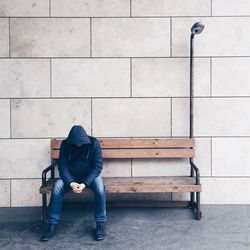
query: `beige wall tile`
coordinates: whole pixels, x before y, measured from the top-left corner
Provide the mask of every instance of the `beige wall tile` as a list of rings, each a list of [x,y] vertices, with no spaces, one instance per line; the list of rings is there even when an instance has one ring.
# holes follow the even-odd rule
[[[9,140],[0,140],[0,150],[4,153],[0,159],[0,163],[1,167],[0,170],[0,178],[40,178],[41,176],[42,170],[49,166],[50,162],[50,140],[46,139],[41,140],[37,139],[27,139],[23,140],[15,139],[11,139]]]
[[[170,99],[159,99],[146,98],[141,99],[135,98],[131,99],[127,98],[114,98],[112,99],[93,99],[93,135],[100,137],[115,137],[148,136],[170,136]]]
[[[11,21],[11,56],[18,57],[73,57],[90,56],[90,20],[86,18],[24,18],[20,19],[14,18]]]
[[[102,173],[101,175],[104,177],[130,177],[131,175],[131,160],[129,159],[106,159],[105,161],[104,159],[104,164],[103,168]]]
[[[206,16],[210,15],[210,0],[184,0],[186,1],[178,0],[146,0],[148,1],[142,0],[133,0],[132,3],[132,16],[202,16],[202,15]]]
[[[1,189],[0,196],[0,207],[9,207],[10,205],[10,180],[0,180],[0,191]]]
[[[201,182],[203,186],[203,191],[201,194],[201,203],[206,204],[250,204],[250,194],[248,191],[250,183],[250,178],[202,178]]]
[[[250,65],[250,58],[245,58],[243,57],[237,58],[212,58],[212,96],[250,96],[250,88],[249,84],[250,78],[250,73],[249,69]]]
[[[92,24],[92,40],[93,56],[116,57],[138,57],[142,56],[147,57],[160,56],[162,57],[170,55],[170,19],[154,18],[117,18],[113,19],[107,18],[94,18]]]
[[[250,18],[242,17],[217,17],[209,18],[197,17],[195,18],[173,18],[172,39],[173,41],[172,46],[173,56],[189,56],[189,49],[190,31],[191,27],[194,23],[199,21],[205,23],[205,28],[203,32],[194,38],[194,55],[197,56],[250,56],[250,49],[249,45],[250,41],[250,35],[247,28],[250,24]]]
[[[203,176],[210,177],[211,175],[212,168],[211,163],[212,152],[211,151],[211,139],[209,138],[195,138],[195,152],[194,163],[196,164],[200,171],[200,175]]]
[[[5,99],[1,99],[0,102],[0,121],[1,119],[0,128],[0,138],[9,138],[10,136],[10,100]]]
[[[189,99],[187,98],[173,98],[172,101],[172,135],[175,136],[189,136]],[[197,118],[194,114],[194,119],[198,119]]]
[[[9,20],[6,18],[1,18],[0,21],[0,30],[1,34],[0,41],[0,57],[8,57],[9,55]]]
[[[212,9],[212,14],[215,16],[221,16],[240,15],[249,15],[250,13],[250,2],[247,0],[236,0],[238,1],[230,0],[213,0]]]
[[[189,96],[190,89],[189,82],[189,59],[185,58],[149,58],[145,59],[140,58],[132,60],[132,90],[133,96],[145,97],[182,96]],[[210,60],[207,58],[198,58],[194,60],[195,73],[194,71],[194,94],[198,96],[210,96]]]
[[[194,128],[195,134],[201,136],[205,135],[218,136],[249,136],[250,134],[249,125],[250,127],[250,116],[248,111],[250,104],[250,99],[248,98],[203,98],[197,98],[195,105],[195,124]]]
[[[114,17],[116,16],[121,17],[130,16],[130,0],[83,0],[85,1],[79,0],[70,0],[72,1],[64,0],[51,0],[51,12],[52,16],[71,16],[71,17],[75,16],[79,17],[82,16],[91,17],[89,16]]]
[[[250,176],[250,171],[249,167],[250,163],[249,154],[250,142],[250,138],[212,138],[212,148],[213,152],[212,156],[213,168],[213,176]]]
[[[0,16],[31,16],[29,17],[36,16],[49,16],[49,0],[1,0],[0,3]]]
[[[130,96],[130,59],[56,59],[52,61],[52,82],[53,96],[56,97],[103,97],[119,97],[121,96],[126,97]]]
[[[0,61],[0,79],[3,79],[0,83],[0,87],[2,91],[0,93],[0,97],[7,97],[11,98],[20,97],[50,97],[50,64],[49,60],[45,59],[37,60],[39,59],[4,59]]]
[[[194,135],[197,136],[249,136],[250,132],[249,128],[250,118],[248,114],[248,108],[250,104],[250,98],[195,98],[194,105]],[[173,100],[173,112],[172,110],[173,118],[172,126],[173,130],[173,136],[187,136],[189,129],[189,102],[187,98],[177,98]],[[244,119],[244,122],[241,120]]]
[[[39,179],[21,179],[17,180],[11,180],[11,206],[13,207],[34,206],[41,206],[42,203],[41,198],[41,194],[39,193],[39,189],[41,185],[41,180]]]
[[[81,124],[86,130],[90,135],[91,131],[91,101],[88,99],[75,99],[71,100],[69,99],[14,99],[12,102],[12,134],[14,138],[30,138],[53,137],[66,137],[71,127],[76,124]]]

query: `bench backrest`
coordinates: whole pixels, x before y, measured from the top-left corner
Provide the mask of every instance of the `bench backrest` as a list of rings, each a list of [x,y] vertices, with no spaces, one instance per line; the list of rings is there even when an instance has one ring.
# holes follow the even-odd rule
[[[102,149],[103,159],[126,158],[187,158],[194,157],[195,153],[194,147],[195,145],[195,140],[187,138],[183,139],[164,138],[130,139],[105,139],[99,138]],[[60,147],[62,140],[52,139],[51,142],[51,156],[52,160],[57,160],[59,157],[59,153]]]

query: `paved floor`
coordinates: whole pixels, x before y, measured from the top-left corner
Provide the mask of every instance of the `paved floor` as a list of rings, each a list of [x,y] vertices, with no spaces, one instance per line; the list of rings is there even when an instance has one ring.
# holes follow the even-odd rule
[[[47,243],[39,242],[39,238],[43,229],[43,224],[39,221],[40,215],[40,208],[0,208],[0,249],[21,249],[25,250],[32,249],[103,249],[113,250],[125,249],[127,250],[142,249],[159,250],[157,249],[188,250],[245,250],[249,250],[250,214],[250,206],[244,205],[212,205],[208,206],[202,206],[203,213],[203,217],[201,221],[194,220],[192,211],[188,209],[164,208],[113,208],[108,210],[107,237],[104,241],[100,242],[93,241],[93,229],[95,225],[93,219],[93,213],[91,209],[81,208],[63,208],[61,224],[56,237]]]

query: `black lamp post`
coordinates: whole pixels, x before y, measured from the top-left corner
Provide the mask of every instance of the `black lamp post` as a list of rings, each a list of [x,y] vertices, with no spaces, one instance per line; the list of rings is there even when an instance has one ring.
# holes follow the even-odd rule
[[[193,41],[194,37],[196,34],[200,34],[203,30],[205,26],[202,23],[198,22],[194,24],[191,29],[190,44],[190,138],[193,138]]]
[[[193,41],[194,37],[196,34],[200,34],[203,30],[204,29],[204,25],[198,22],[193,25],[191,29],[190,44],[190,139],[194,138],[193,137]],[[201,217],[200,204],[200,192],[196,192],[196,205],[194,205],[194,192],[190,192],[191,198],[191,206],[196,208],[196,218],[199,220]],[[190,176],[193,177],[194,175],[194,171],[195,171],[197,176],[196,183],[198,186],[200,183],[200,174],[199,170],[196,166],[193,161],[193,158],[190,158],[191,171]]]

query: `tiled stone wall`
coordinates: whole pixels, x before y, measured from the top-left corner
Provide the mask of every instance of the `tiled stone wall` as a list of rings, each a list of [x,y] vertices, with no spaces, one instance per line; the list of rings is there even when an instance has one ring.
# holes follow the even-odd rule
[[[89,134],[100,137],[182,137],[188,135],[189,55],[189,42],[190,28],[195,21],[202,21],[206,26],[203,32],[195,38],[194,84],[195,104],[194,134],[197,139],[197,154],[195,161],[201,170],[203,188],[202,203],[250,203],[250,195],[247,191],[250,186],[249,154],[250,150],[250,32],[250,1],[241,0],[89,0],[0,0],[0,145],[0,206],[35,206],[41,204],[41,198],[38,192],[41,172],[49,163],[50,138],[65,137],[73,124],[82,124]],[[146,161],[142,160],[105,161],[103,176],[135,176],[188,174],[188,162],[173,160]],[[186,197],[180,194],[174,194],[169,198],[180,199]]]

